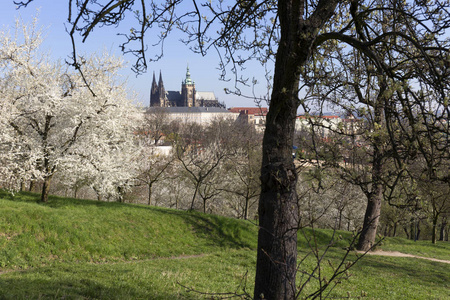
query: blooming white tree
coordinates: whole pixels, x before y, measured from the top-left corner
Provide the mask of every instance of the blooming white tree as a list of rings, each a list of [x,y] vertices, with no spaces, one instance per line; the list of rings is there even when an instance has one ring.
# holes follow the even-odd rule
[[[105,53],[84,58],[84,78],[77,72],[60,63],[52,63],[48,55],[39,52],[41,34],[34,25],[29,26],[18,23],[15,36],[4,32],[0,33],[0,65],[1,69],[0,86],[0,151],[1,173],[0,182],[15,184],[34,178],[41,179],[43,183],[41,201],[47,202],[51,180],[56,172],[63,171],[68,184],[76,181],[83,177],[101,194],[109,195],[121,192],[133,175],[133,136],[134,125],[139,125],[139,113],[129,99],[123,82],[118,82],[118,72],[123,64],[121,60]]]

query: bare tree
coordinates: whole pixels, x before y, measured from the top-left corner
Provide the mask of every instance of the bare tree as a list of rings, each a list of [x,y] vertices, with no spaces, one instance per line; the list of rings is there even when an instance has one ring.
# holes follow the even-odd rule
[[[228,146],[234,150],[228,158],[224,167],[228,170],[227,177],[223,181],[225,183],[221,189],[233,197],[230,203],[239,218],[248,219],[251,207],[257,207],[256,203],[260,193],[260,187],[259,172],[261,164],[261,144],[262,136],[255,128],[253,124],[248,124],[239,120],[231,125],[227,139]]]
[[[142,162],[141,161],[140,168],[140,173],[137,179],[141,183],[146,185],[148,190],[148,205],[151,205],[152,193],[154,185],[158,182],[164,181],[168,177],[167,170],[171,165],[173,163],[174,157],[170,155],[169,156],[161,154],[155,153],[151,153],[140,158]],[[154,148],[150,150],[156,150]],[[153,151],[151,152],[157,152]]]
[[[226,135],[229,133],[229,127],[225,128],[221,128],[220,123],[214,123],[205,128],[196,123],[185,124],[181,132],[174,141],[175,153],[177,160],[182,166],[186,173],[187,177],[192,182],[194,190],[191,202],[190,209],[193,210],[197,196],[201,196],[203,203],[203,211],[206,212],[206,201],[217,195],[220,191],[212,187],[217,178],[216,173],[219,172],[224,162],[231,153],[230,151],[234,151],[232,148],[227,146],[223,141],[227,141]]]
[[[148,139],[147,143],[150,145],[157,145],[161,143],[166,135],[171,132],[171,128],[169,119],[165,108],[161,107],[152,107],[145,112],[144,117],[144,121],[142,126],[139,131],[142,138],[146,137]]]
[[[173,153],[165,153],[157,146],[165,142],[166,137],[171,133],[173,127],[168,118],[167,113],[164,108],[154,107],[145,112],[142,124],[138,131],[139,142],[141,145],[142,152],[140,156],[140,173],[137,179],[140,182],[146,185],[148,189],[148,205],[151,205],[152,192],[153,186],[156,182],[163,181],[167,176],[166,171],[172,163],[174,159]]]

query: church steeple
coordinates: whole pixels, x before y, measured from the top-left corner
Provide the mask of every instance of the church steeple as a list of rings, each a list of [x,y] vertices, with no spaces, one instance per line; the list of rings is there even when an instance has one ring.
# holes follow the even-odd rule
[[[153,77],[151,89],[150,102],[150,106],[154,106],[163,107],[167,106],[166,99],[166,94],[162,78],[162,74],[160,70],[158,85],[156,79],[155,72],[153,72]]]
[[[152,82],[151,91],[152,94],[157,91],[158,87],[156,82],[155,73],[154,71],[153,73],[153,78]]]
[[[184,82],[184,84],[193,84],[193,81],[192,81],[189,69],[189,66],[187,66],[186,74],[186,78]]]
[[[160,70],[159,79],[159,83],[158,84],[159,88],[164,88],[164,86],[162,76],[162,74]]]
[[[187,66],[186,74],[186,78],[182,83],[182,91],[181,91],[183,103],[182,106],[192,107],[193,106],[198,106],[198,105],[195,100],[195,83],[192,81],[189,69],[189,66]]]
[[[160,101],[159,100],[159,92],[157,82],[156,84],[155,72],[153,72],[153,78],[151,88],[150,102],[150,106],[159,106]]]
[[[158,87],[159,97],[159,106],[164,107],[166,106],[166,95],[164,85],[163,83],[162,74],[160,70],[159,79]]]

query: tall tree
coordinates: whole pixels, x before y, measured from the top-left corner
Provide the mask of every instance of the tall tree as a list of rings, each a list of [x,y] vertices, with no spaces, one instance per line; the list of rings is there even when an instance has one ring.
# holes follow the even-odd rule
[[[124,17],[126,12],[134,9],[138,25],[126,34],[122,49],[137,56],[135,71],[142,72],[147,66],[144,37],[153,33],[161,43],[174,28],[186,33],[186,43],[191,45],[194,51],[204,54],[209,50],[218,50],[220,57],[220,66],[225,70],[240,71],[247,60],[255,59],[264,64],[275,60],[270,108],[267,118],[263,144],[263,155],[261,173],[261,192],[259,206],[259,227],[257,265],[254,299],[292,299],[296,297],[297,243],[298,212],[295,188],[297,177],[292,158],[294,123],[299,103],[300,79],[304,68],[316,51],[322,49],[325,42],[332,40],[345,43],[358,50],[372,63],[389,76],[396,76],[378,60],[373,46],[389,37],[401,37],[393,46],[393,55],[409,53],[411,57],[422,55],[421,71],[431,80],[438,81],[443,75],[430,62],[434,60],[444,61],[448,56],[448,51],[442,47],[440,34],[449,26],[449,1],[396,1],[358,0],[350,1],[328,0],[257,0],[225,2],[168,0],[164,1],[110,1],[105,4],[98,0],[69,1],[69,32],[74,44],[73,65],[82,71],[82,61],[76,56],[75,33],[81,33],[84,42],[95,28],[104,25],[117,25]],[[409,30],[390,28],[385,32],[379,30],[381,25],[376,16],[389,10],[398,22],[406,22]],[[419,36],[432,36],[425,48],[416,38],[410,36],[413,30]],[[16,3],[25,6],[35,0],[28,0]],[[236,75],[237,82],[247,82],[240,76]]]
[[[351,6],[350,13],[355,23],[354,34],[358,38],[348,42],[356,47],[347,50],[343,45],[327,41],[315,54],[311,64],[307,66],[305,73],[306,82],[311,88],[309,97],[317,101],[319,108],[337,106],[340,110],[362,119],[366,125],[362,126],[351,132],[344,126],[333,130],[348,139],[359,139],[365,148],[368,159],[360,162],[371,169],[365,175],[357,174],[358,167],[352,165],[343,167],[335,157],[321,156],[321,159],[333,158],[329,163],[344,171],[344,177],[361,187],[367,198],[367,208],[357,249],[366,251],[370,250],[375,241],[383,197],[391,195],[396,185],[403,176],[408,162],[417,150],[413,144],[421,140],[417,129],[418,124],[427,124],[424,131],[431,135],[435,124],[433,115],[440,114],[435,110],[425,109],[429,118],[420,117],[419,108],[429,107],[434,100],[430,98],[413,96],[418,93],[416,85],[420,83],[419,88],[432,91],[438,102],[445,101],[445,84],[449,78],[449,71],[439,69],[448,54],[448,41],[434,41],[434,30],[445,32],[438,27],[430,31],[428,35],[422,33],[423,20],[410,18],[421,9],[393,1],[391,9],[380,9],[376,15],[368,14],[354,1]],[[414,13],[410,16],[404,9],[408,9]],[[434,145],[441,143],[436,141],[430,142]],[[385,3],[379,2],[380,8]],[[346,145],[340,142],[344,149]],[[352,141],[348,146],[353,147]],[[435,42],[434,47],[429,46]]]
[[[126,178],[130,178],[129,170],[123,167],[132,165],[118,160],[120,154],[132,158],[131,152],[133,128],[133,123],[138,122],[138,117],[134,115],[137,111],[127,98],[124,86],[117,82],[116,72],[121,66],[121,60],[107,55],[93,55],[86,59],[85,79],[82,81],[80,74],[63,65],[51,62],[46,55],[39,52],[40,36],[35,27],[17,23],[18,33],[15,38],[3,33],[0,39],[0,62],[2,69],[0,80],[0,106],[9,108],[2,115],[6,126],[0,129],[2,138],[0,160],[4,162],[7,174],[32,177],[43,179],[41,201],[46,202],[52,180],[56,172],[63,170],[73,175],[83,173],[92,178],[101,177],[102,185],[101,190],[107,193],[117,194],[116,187],[122,184]],[[85,80],[98,92],[95,98],[86,88]]]

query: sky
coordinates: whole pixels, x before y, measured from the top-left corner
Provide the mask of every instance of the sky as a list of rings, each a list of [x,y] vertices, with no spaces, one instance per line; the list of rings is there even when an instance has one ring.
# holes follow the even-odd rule
[[[186,67],[189,66],[191,77],[195,82],[197,91],[213,91],[221,102],[225,102],[226,107],[249,106],[256,106],[255,102],[251,99],[234,95],[226,94],[224,90],[226,88],[233,90],[235,85],[233,80],[226,82],[219,80],[220,72],[217,68],[219,59],[215,53],[210,53],[204,57],[194,53],[180,41],[181,36],[173,33],[165,43],[164,56],[160,61],[150,63],[145,74],[137,76],[131,69],[131,65],[134,61],[134,55],[122,55],[119,46],[123,40],[117,33],[124,28],[131,28],[130,22],[134,21],[132,14],[126,18],[122,28],[110,27],[97,28],[84,44],[78,39],[78,54],[87,54],[106,50],[111,53],[123,57],[128,66],[121,73],[127,80],[130,93],[135,92],[137,96],[137,102],[145,106],[149,106],[150,88],[154,71],[157,81],[161,71],[166,90],[181,91],[181,83],[186,74]],[[67,58],[71,53],[71,41],[65,27],[67,18],[68,0],[35,0],[26,8],[17,9],[13,0],[3,0],[0,11],[0,30],[13,30],[15,19],[20,17],[25,23],[29,23],[37,16],[38,26],[43,28],[45,39],[42,46],[44,50],[48,50],[55,60]],[[247,66],[245,75],[251,78],[256,77],[260,83],[255,87],[254,94],[258,96],[263,96],[267,94],[266,86],[264,80],[264,69],[256,62]],[[160,49],[149,45],[146,55],[150,56]],[[251,96],[253,92],[252,88],[242,88],[242,93]],[[268,106],[264,102],[262,106]]]

